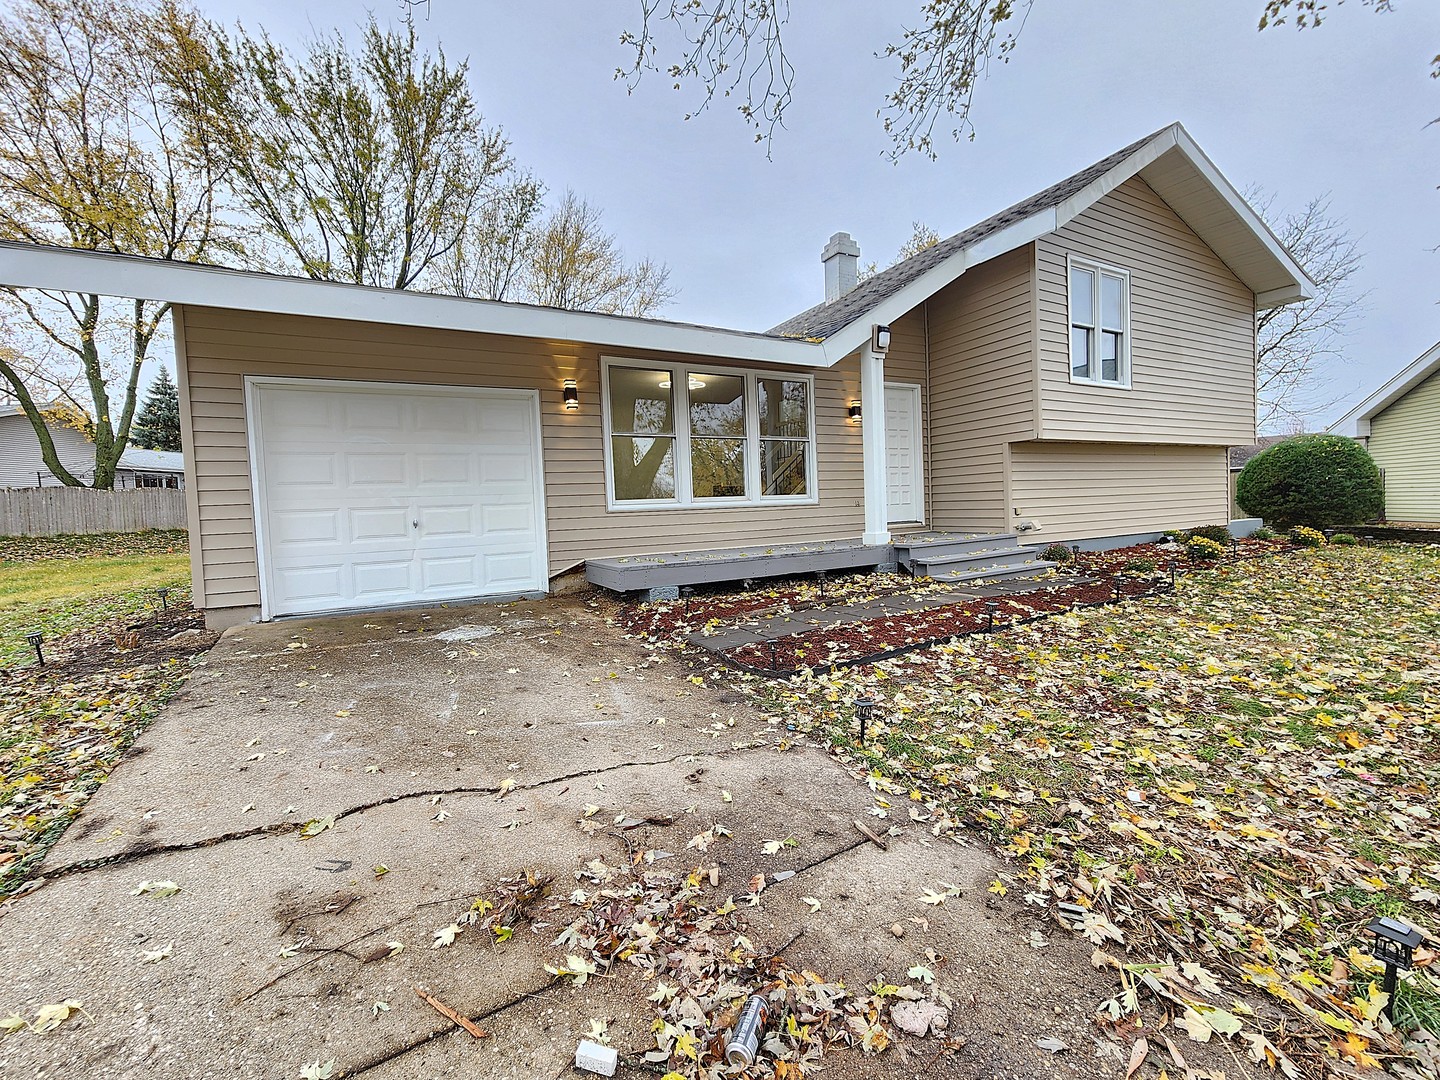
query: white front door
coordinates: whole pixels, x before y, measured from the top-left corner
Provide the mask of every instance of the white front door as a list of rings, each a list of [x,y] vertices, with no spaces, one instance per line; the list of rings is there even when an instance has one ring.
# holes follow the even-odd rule
[[[893,523],[924,522],[924,495],[921,424],[921,394],[919,385],[887,383],[885,387],[888,522]]]
[[[537,396],[531,391],[341,383],[313,380],[255,380],[251,382],[250,425],[255,476],[258,538],[266,617],[546,590],[547,578]]]

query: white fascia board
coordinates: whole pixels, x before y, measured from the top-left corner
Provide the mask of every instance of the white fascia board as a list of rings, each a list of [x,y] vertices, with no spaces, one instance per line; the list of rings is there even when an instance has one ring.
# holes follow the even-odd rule
[[[1293,285],[1257,293],[1256,308],[1261,310],[1312,298],[1316,288],[1313,282],[1260,218],[1180,124],[1176,123],[1160,133],[1147,144],[1060,205],[1057,211],[1058,224],[1062,226],[1172,150],[1180,152],[1247,228],[1254,238],[1293,280]]]
[[[370,323],[438,328],[766,363],[791,367],[818,368],[830,365],[826,351],[819,343],[702,326],[345,284],[111,254],[0,241],[0,285],[153,300],[184,305],[351,320]]]
[[[1175,124],[1157,135],[1147,144],[1058,206],[1056,210],[1057,228],[1064,225],[1122,185],[1164,154],[1177,147],[1179,125]]]
[[[1057,229],[1055,209],[1041,211],[992,234],[948,257],[911,283],[865,312],[863,316],[826,338],[824,344],[829,364],[833,365],[870,340],[871,326],[895,321],[957,279],[969,269],[1030,243]]]
[[[1409,365],[1383,384],[1350,411],[1329,427],[1331,433],[1344,434],[1344,429],[1354,425],[1356,436],[1364,437],[1370,435],[1370,421],[1440,370],[1440,343],[1437,343]]]

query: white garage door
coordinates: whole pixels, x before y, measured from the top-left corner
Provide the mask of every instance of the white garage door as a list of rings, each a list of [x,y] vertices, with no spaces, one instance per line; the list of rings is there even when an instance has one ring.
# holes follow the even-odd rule
[[[545,537],[537,396],[533,392],[254,379],[250,384],[251,422],[266,616],[301,614],[544,590],[546,586]]]

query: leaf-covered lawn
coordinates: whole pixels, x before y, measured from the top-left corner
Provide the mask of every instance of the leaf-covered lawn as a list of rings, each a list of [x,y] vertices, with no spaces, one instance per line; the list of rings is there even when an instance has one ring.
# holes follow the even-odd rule
[[[1099,1007],[1103,1023],[1133,1028],[1142,1006],[1158,1002],[1193,1039],[1230,1039],[1236,1051],[1297,1076],[1385,1065],[1402,1077],[1426,1051],[1413,1041],[1405,1052],[1383,1017],[1362,929],[1377,913],[1398,916],[1427,931],[1435,923],[1440,894],[1440,546],[1309,550],[1186,576],[1175,595],[1060,615],[991,638],[973,637],[869,668],[766,685],[772,707],[797,727],[822,735],[875,792],[876,814],[925,822],[938,835],[978,828],[1008,857],[1011,869],[991,887],[1051,912],[1062,902],[1082,907],[1070,920],[1097,945],[1096,964],[1114,969],[1121,992]],[[1440,1013],[1424,966],[1399,995],[1396,1024],[1405,1029]],[[867,744],[858,745],[852,701],[867,694],[880,702]]]
[[[181,534],[178,552],[148,550],[156,534],[141,534],[136,554],[75,557],[79,542],[56,548],[57,558],[0,563],[0,656],[6,664],[0,675],[0,897],[16,890],[191,669],[187,659],[213,642],[213,634],[174,634],[201,626],[198,614],[190,610],[188,559]],[[46,634],[46,667],[38,667],[23,636],[34,629]],[[163,611],[155,588],[170,587],[169,612]],[[116,552],[114,537],[90,547]],[[175,535],[169,534],[167,547],[176,547]]]

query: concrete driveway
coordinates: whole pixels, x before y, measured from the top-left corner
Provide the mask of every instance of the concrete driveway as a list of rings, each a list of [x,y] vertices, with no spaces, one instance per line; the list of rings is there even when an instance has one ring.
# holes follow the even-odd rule
[[[704,890],[717,905],[757,874],[795,870],[735,916],[760,952],[780,947],[788,964],[858,988],[921,963],[954,1001],[946,1049],[942,1039],[899,1036],[889,1051],[868,1057],[837,1048],[824,1056],[834,1077],[1123,1075],[1113,1056],[1098,1056],[1089,1015],[1106,989],[1087,964],[1089,945],[1011,902],[988,897],[992,859],[978,848],[937,839],[902,815],[868,817],[873,795],[817,748],[787,743],[784,726],[759,715],[745,695],[696,674],[674,655],[627,639],[607,622],[600,601],[586,598],[283,622],[230,631],[50,855],[42,887],[0,908],[0,1014],[32,1018],[41,1006],[70,998],[85,1009],[46,1034],[23,1029],[0,1042],[0,1074],[5,1076],[293,1077],[309,1062],[335,1059],[334,1076],[571,1076],[575,1045],[597,1019],[622,1053],[621,1076],[649,1075],[635,1053],[653,1047],[650,987],[631,969],[575,987],[544,969],[563,960],[555,927],[526,928],[498,946],[477,930],[432,950],[433,937],[506,876],[525,870],[553,877],[553,891],[567,894],[591,859],[625,861],[627,852],[677,853],[665,864],[718,868],[719,883]],[[489,1029],[479,1041],[436,1013],[415,992],[417,986]],[[884,851],[863,838],[855,818],[884,829],[897,819],[905,831]],[[734,834],[701,853],[686,848],[690,838],[720,821]],[[943,880],[960,886],[964,895],[927,907],[919,894]],[[176,882],[178,895],[132,895],[142,882]],[[1052,1035],[1072,1047],[1059,1055],[1035,1047],[1036,1039]],[[777,854],[763,855],[765,840],[792,838]],[[298,827],[309,821],[329,826],[306,840]],[[1050,948],[1030,945],[1032,930],[1050,938]]]

